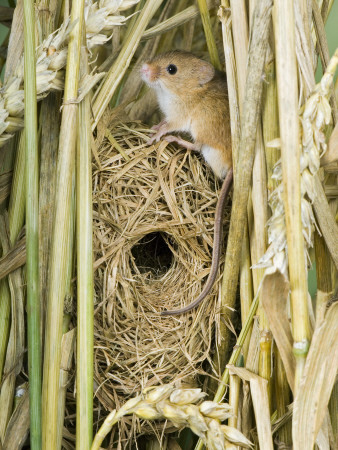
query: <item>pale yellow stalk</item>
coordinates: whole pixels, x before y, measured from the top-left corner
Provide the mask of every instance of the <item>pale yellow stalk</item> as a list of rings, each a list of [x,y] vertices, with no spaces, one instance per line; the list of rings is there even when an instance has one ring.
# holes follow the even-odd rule
[[[50,272],[46,324],[42,401],[43,409],[42,442],[42,449],[55,450],[57,443],[57,432],[58,400],[60,372],[63,308],[66,291],[67,246],[70,230],[72,179],[74,170],[77,111],[78,107],[76,102],[79,78],[80,48],[82,36],[84,1],[78,0],[73,2],[71,20],[76,22],[70,36],[67,64],[64,99],[60,136],[58,168],[56,187],[55,218],[51,251]]]
[[[297,69],[295,49],[295,24],[292,0],[275,0],[275,6],[274,25],[276,49],[276,62],[277,74],[280,128],[282,153],[282,162],[284,193],[284,203],[286,218],[286,225],[289,261],[289,272],[291,291],[291,301],[292,329],[294,341],[294,353],[297,361],[296,372],[296,391],[299,384],[309,346],[310,333],[308,319],[306,271],[304,253],[304,240],[302,232],[300,192],[300,152],[298,106],[298,92]]]

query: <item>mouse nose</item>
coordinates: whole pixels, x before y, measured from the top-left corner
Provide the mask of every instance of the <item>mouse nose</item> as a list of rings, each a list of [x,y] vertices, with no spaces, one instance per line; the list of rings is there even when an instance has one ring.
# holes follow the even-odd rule
[[[151,70],[150,69],[149,65],[145,63],[146,64],[143,64],[140,71],[141,71],[142,76],[148,78],[149,80]]]

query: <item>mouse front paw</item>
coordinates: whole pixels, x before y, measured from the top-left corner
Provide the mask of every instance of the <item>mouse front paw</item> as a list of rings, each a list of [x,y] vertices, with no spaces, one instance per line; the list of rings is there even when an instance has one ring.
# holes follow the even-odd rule
[[[164,136],[169,131],[167,122],[165,121],[163,121],[151,128],[158,131],[147,141],[147,145],[150,145],[155,142],[158,142],[162,136]]]
[[[154,142],[158,142],[163,135],[164,134],[166,133],[159,134],[161,133],[158,132],[154,134],[147,142],[147,144],[148,146],[154,143]]]

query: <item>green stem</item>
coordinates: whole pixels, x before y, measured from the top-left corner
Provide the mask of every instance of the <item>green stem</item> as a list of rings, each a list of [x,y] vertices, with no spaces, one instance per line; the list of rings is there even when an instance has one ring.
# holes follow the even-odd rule
[[[79,106],[79,127],[77,151],[76,184],[77,245],[77,348],[77,409],[76,432],[76,449],[81,450],[89,450],[92,442],[93,420],[93,348],[94,342],[93,313],[93,265],[92,242],[92,186],[91,163],[91,143],[90,100],[88,95]],[[87,59],[85,54],[81,60],[82,66],[87,67]]]
[[[59,150],[53,235],[51,247],[46,323],[43,383],[43,414],[42,435],[43,449],[53,450],[57,448],[57,432],[58,402],[60,374],[62,327],[64,299],[65,299],[67,278],[69,236],[71,232],[71,225],[70,221],[71,209],[72,180],[74,171],[75,155],[77,112],[78,107],[76,103],[79,77],[80,51],[83,28],[84,0],[75,0],[72,4],[72,10],[71,21],[75,23],[69,40],[63,109],[59,143]]]
[[[214,36],[213,33],[211,23],[209,12],[206,0],[198,0],[198,5],[206,39],[208,50],[210,57],[211,62],[215,67],[216,69],[221,70],[222,68],[219,57]]]
[[[26,264],[27,270],[27,309],[28,331],[28,361],[30,404],[30,443],[33,450],[41,449],[41,356],[40,323],[39,281],[38,238],[38,146],[37,123],[36,67],[35,54],[35,20],[33,0],[24,0],[24,61],[25,69],[24,74],[25,96],[25,137],[26,159],[26,236],[27,260]]]

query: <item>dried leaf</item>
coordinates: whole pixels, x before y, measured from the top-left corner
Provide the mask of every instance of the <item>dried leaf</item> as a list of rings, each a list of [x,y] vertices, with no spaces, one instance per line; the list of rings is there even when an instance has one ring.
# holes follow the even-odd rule
[[[286,278],[278,271],[274,272],[275,273],[265,275],[262,283],[261,294],[261,301],[268,319],[270,328],[272,332],[283,362],[290,387],[293,389],[294,384],[295,362],[294,356],[292,351],[293,341],[287,315],[286,304],[289,291],[289,284]]]
[[[293,442],[295,450],[312,450],[318,433],[325,416],[327,407],[338,369],[338,303],[336,302],[329,309],[324,320],[320,326],[315,329],[310,348],[305,365],[303,377],[295,400],[293,422]]]
[[[3,444],[3,448],[9,450],[18,450],[22,448],[25,442],[28,435],[30,422],[29,415],[29,393],[28,389],[27,389],[18,404],[8,424]]]
[[[273,443],[269,407],[269,400],[267,390],[268,381],[244,368],[228,365],[230,373],[238,375],[241,379],[250,382],[250,390],[254,408],[260,450],[273,450]]]

